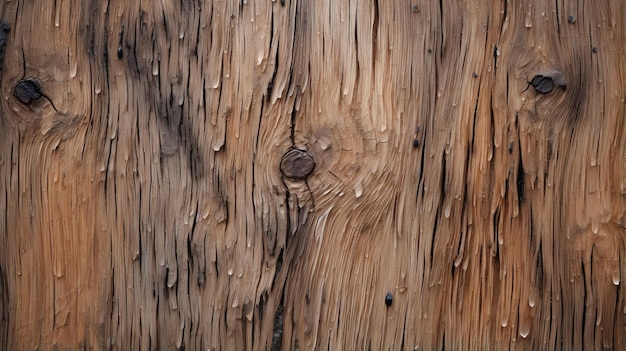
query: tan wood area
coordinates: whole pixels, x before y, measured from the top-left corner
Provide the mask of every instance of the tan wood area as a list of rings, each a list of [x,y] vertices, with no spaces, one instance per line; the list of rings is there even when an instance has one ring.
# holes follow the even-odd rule
[[[264,350],[561,350],[626,349],[626,57],[626,0],[541,0],[180,0],[142,1],[11,0],[0,3],[0,69],[0,304],[0,350]]]

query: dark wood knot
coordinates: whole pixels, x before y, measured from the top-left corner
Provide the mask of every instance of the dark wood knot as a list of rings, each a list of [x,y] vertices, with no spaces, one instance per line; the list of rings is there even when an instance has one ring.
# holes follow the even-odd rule
[[[564,90],[566,89],[566,81],[560,72],[553,72],[535,75],[532,80],[528,83],[533,86],[536,91],[542,94],[546,94],[552,91],[555,86],[557,86]]]
[[[389,307],[392,305],[393,301],[393,296],[391,292],[387,292],[385,296],[385,304],[388,308]]]
[[[20,80],[13,90],[13,94],[21,103],[28,105],[33,101],[38,99],[42,97],[42,89],[39,83],[35,79],[31,78]]]
[[[305,151],[294,148],[290,148],[283,156],[280,165],[280,169],[283,175],[288,178],[294,180],[304,180],[309,176],[315,167],[315,162],[312,156]]]

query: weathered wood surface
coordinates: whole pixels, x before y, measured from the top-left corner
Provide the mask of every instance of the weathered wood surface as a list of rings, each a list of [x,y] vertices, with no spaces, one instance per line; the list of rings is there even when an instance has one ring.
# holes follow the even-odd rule
[[[259,349],[281,346],[285,349],[483,349],[622,349],[626,348],[625,253],[625,1],[288,1],[34,1],[2,2],[1,17],[10,24],[1,79],[0,200],[2,247],[0,251],[0,348],[6,349]],[[307,151],[315,165],[303,155],[298,164],[286,165],[291,178],[281,176],[281,158],[292,146]],[[40,85],[43,97],[31,99],[27,87],[16,88],[25,77]],[[553,78],[553,87],[528,85],[538,73]]]

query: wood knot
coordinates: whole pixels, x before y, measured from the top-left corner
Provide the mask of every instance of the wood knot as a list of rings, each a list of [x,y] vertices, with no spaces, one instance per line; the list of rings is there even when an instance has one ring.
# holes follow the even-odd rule
[[[35,79],[31,78],[20,80],[13,90],[13,94],[21,103],[28,105],[33,101],[38,99],[42,97],[42,90],[40,84]]]
[[[315,167],[315,162],[312,156],[305,151],[294,148],[291,148],[283,155],[280,166],[280,170],[284,176],[292,180],[303,180],[308,177]]]
[[[392,305],[393,301],[393,296],[391,292],[387,292],[385,296],[385,304],[388,308],[389,307]]]
[[[532,80],[528,83],[533,86],[535,90],[539,93],[543,94],[547,94],[553,90],[554,86],[559,86],[562,90],[566,90],[566,80],[560,72],[553,71],[555,72],[544,73],[535,75]]]

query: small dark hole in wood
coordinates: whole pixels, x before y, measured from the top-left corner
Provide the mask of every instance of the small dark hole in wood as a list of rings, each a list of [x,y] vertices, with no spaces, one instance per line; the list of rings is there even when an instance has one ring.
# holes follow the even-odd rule
[[[576,19],[573,15],[569,15],[567,18],[567,19],[569,23],[573,23],[577,20]]]
[[[393,296],[391,292],[388,292],[385,296],[385,304],[388,308],[389,307],[392,305],[393,301]]]
[[[415,148],[419,147],[420,143],[418,139],[414,139],[413,143],[413,147]]]
[[[598,48],[597,47],[593,47],[592,50],[593,53],[597,53],[598,52]]]
[[[420,11],[420,9],[418,5],[413,5],[412,7],[412,11],[416,13]]]
[[[117,57],[118,59],[122,59],[123,57],[123,50],[122,46],[119,46],[117,50]]]
[[[29,104],[33,101],[41,98],[42,94],[42,90],[40,84],[36,80],[31,78],[27,78],[18,82],[14,89],[13,94],[18,100],[24,104]]]
[[[478,75],[475,71],[474,73],[473,71],[472,76],[474,78],[478,77]]]
[[[549,75],[539,74],[535,75],[532,80],[528,83],[533,86],[535,90],[539,93],[544,94],[551,92],[554,88],[556,86],[560,87],[562,90],[566,90],[566,81],[562,74],[555,71],[554,74]]]
[[[544,94],[551,92],[554,86],[553,78],[541,75],[535,75],[532,80],[531,83],[537,92]]]

